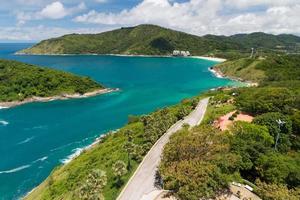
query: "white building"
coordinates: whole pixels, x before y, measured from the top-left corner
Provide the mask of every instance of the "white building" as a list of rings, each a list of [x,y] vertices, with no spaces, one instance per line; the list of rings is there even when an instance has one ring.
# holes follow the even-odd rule
[[[173,56],[181,56],[186,57],[191,55],[189,51],[185,51],[175,50],[173,52]]]

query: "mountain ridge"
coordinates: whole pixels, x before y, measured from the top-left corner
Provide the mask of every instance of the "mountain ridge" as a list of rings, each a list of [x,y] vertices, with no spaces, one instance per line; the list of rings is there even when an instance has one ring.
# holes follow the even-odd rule
[[[144,24],[133,27],[123,27],[118,29],[96,34],[70,34],[55,38],[44,40],[30,48],[19,51],[18,54],[109,54],[142,55],[171,55],[174,50],[186,50],[190,51],[192,55],[202,55],[214,53],[219,51],[224,52],[229,51],[248,50],[252,48],[258,48],[275,49],[279,46],[283,47],[294,48],[300,44],[300,37],[289,34],[285,34],[275,35],[259,32],[247,34],[243,33],[230,36],[208,35],[198,36],[154,25]]]

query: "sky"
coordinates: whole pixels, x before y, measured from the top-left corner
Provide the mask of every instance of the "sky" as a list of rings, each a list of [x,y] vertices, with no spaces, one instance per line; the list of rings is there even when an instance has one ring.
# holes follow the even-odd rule
[[[240,33],[247,33],[260,31],[275,34],[288,33],[300,36],[300,0],[53,0],[0,0],[0,42],[34,42],[71,33],[97,33],[122,27],[143,24],[154,24],[174,29],[201,36],[206,34],[229,35]]]

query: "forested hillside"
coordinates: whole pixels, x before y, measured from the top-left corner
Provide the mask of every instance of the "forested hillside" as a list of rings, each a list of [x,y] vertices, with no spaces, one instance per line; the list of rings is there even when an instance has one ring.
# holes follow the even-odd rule
[[[82,77],[65,72],[56,70],[23,63],[15,61],[5,60],[0,60],[0,102],[15,101],[21,101],[27,98],[34,97],[47,97],[65,94],[71,94],[78,93],[82,94],[103,88],[104,87],[87,77]]]
[[[160,169],[164,184],[164,189],[171,190],[176,197],[185,200],[195,200],[203,198],[213,198],[227,191],[231,182],[237,182],[249,184],[254,188],[254,192],[264,200],[296,200],[300,198],[300,108],[299,56],[273,56],[261,61],[246,59],[235,61],[232,69],[229,64],[224,72],[239,78],[242,73],[244,79],[247,75],[239,71],[247,69],[248,73],[256,73],[258,69],[264,76],[255,76],[260,83],[260,87],[246,88],[240,88],[210,92],[212,96],[204,121],[201,126],[191,130],[185,129],[176,134],[165,148],[162,162]],[[215,126],[219,118],[230,112],[235,112],[229,119],[232,123],[228,130],[222,131]],[[245,113],[254,117],[253,122],[239,122],[234,119],[241,113]],[[284,123],[279,124],[279,120]]]
[[[262,33],[242,34],[227,37],[223,36],[208,35],[201,37],[173,30],[153,25],[138,25],[140,26],[124,28],[97,34],[73,34],[51,39],[45,40],[35,45],[31,48],[20,51],[19,53],[32,54],[131,54],[136,55],[140,54],[149,55],[168,55],[172,54],[173,50],[186,50],[190,51],[192,55],[204,55],[208,54],[217,55],[224,57],[231,57],[241,53],[249,52],[253,48],[260,48],[270,50],[275,50],[280,46],[281,50],[297,49],[299,46],[300,38],[293,35],[274,35]]]
[[[282,55],[268,54],[263,57],[245,58],[238,59],[234,60],[230,60],[226,62],[219,64],[215,66],[216,69],[221,71],[224,75],[231,77],[239,78],[250,81],[259,82],[265,85],[270,85],[294,87],[296,88],[300,83],[300,56],[296,55]]]

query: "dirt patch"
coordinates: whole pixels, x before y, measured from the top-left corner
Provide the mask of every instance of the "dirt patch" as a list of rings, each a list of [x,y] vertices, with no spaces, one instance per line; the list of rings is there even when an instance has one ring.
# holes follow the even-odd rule
[[[249,115],[245,113],[242,113],[236,114],[235,118],[233,115],[238,111],[232,111],[232,112],[225,114],[227,115],[222,116],[219,118],[214,122],[214,126],[222,131],[228,130],[233,123],[235,121],[239,121],[252,122],[253,120],[253,116]]]

